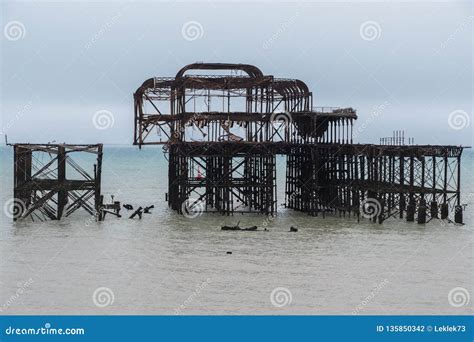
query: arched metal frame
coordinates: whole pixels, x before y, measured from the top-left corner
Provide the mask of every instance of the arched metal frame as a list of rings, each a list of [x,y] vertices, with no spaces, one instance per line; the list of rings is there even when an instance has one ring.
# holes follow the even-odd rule
[[[271,215],[276,214],[276,154],[287,155],[285,202],[287,207],[314,215],[332,213],[361,215],[366,202],[376,203],[376,212],[369,217],[378,223],[390,217],[399,216],[422,223],[434,218],[448,219],[448,211],[454,211],[454,221],[462,223],[462,209],[460,199],[460,165],[463,148],[454,146],[424,146],[353,144],[352,125],[357,116],[353,108],[313,107],[313,95],[305,83],[296,79],[282,79],[263,74],[259,68],[245,64],[213,63],[194,63],[184,67],[173,77],[159,77],[147,79],[135,92],[135,124],[134,145],[164,144],[169,154],[169,190],[167,198],[170,207],[182,214],[193,208],[230,215],[235,212],[255,212]],[[198,139],[193,138],[192,130],[197,130]],[[203,105],[199,108],[195,103],[203,99]],[[222,107],[216,110],[214,105],[217,101]],[[205,75],[194,74],[204,70]]]
[[[246,64],[212,63],[195,63],[183,67],[174,78],[151,78],[145,81],[134,94],[135,106],[135,125],[134,144],[141,146],[151,144],[167,144],[176,141],[189,141],[185,133],[186,127],[195,126],[202,130],[204,126],[210,130],[204,141],[214,141],[222,136],[222,122],[226,121],[229,126],[245,125],[246,129],[245,136],[241,137],[243,141],[256,142],[281,141],[288,142],[343,142],[347,143],[352,142],[352,122],[357,118],[355,110],[348,108],[342,110],[334,108],[330,111],[318,111],[312,107],[312,93],[303,81],[295,79],[277,79],[272,76],[264,75],[259,68]],[[200,96],[208,98],[208,102],[221,100],[228,103],[221,111],[198,111],[190,109],[187,102]],[[217,71],[244,72],[245,76],[236,74],[226,75],[215,74],[201,75],[191,75],[187,72],[200,70]],[[238,100],[246,101],[245,110],[232,111],[232,102]],[[165,105],[164,110],[159,108],[158,102]],[[152,134],[155,130],[160,134],[160,138]],[[283,129],[281,123],[286,124]]]

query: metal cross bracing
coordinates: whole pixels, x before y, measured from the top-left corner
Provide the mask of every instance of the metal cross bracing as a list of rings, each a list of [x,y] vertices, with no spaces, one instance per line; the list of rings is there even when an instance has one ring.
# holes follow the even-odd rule
[[[276,157],[274,153],[263,145],[255,144],[250,145],[250,152],[244,145],[224,142],[210,146],[199,144],[171,144],[169,152],[169,185],[168,200],[171,208],[181,213],[186,209],[182,204],[190,201],[189,206],[199,205],[201,211],[213,211],[229,215],[235,212],[254,212],[272,215],[276,213]]]
[[[173,77],[159,77],[147,79],[134,94],[135,123],[134,144],[139,146],[163,144],[169,154],[169,188],[167,199],[170,207],[182,214],[189,204],[199,204],[202,211],[217,212],[228,215],[237,212],[256,212],[274,216],[277,208],[275,155],[282,154],[287,156],[285,195],[285,206],[314,215],[332,213],[362,215],[380,223],[390,217],[403,217],[423,223],[437,217],[445,219],[454,211],[454,221],[462,223],[462,212],[460,200],[460,165],[463,147],[404,145],[404,133],[396,133],[393,142],[377,145],[353,143],[352,128],[357,116],[353,108],[313,107],[313,95],[304,82],[294,79],[283,79],[263,74],[257,67],[244,64],[196,63],[184,67]],[[365,204],[370,200],[378,205],[375,216],[364,213]]]
[[[45,144],[13,144],[14,152],[14,191],[13,220],[28,218],[43,221],[48,219],[57,220],[70,215],[81,207],[91,215],[97,216],[97,219],[101,220],[100,209],[101,197],[100,192],[102,153],[102,144],[92,145]],[[96,156],[92,170],[86,170],[78,163],[70,155],[91,154]]]
[[[351,213],[359,216],[365,202],[378,207],[374,215],[367,213],[362,214],[380,222],[390,217],[405,217],[409,221],[417,220],[420,224],[435,218],[447,219],[450,212],[454,212],[454,221],[462,224],[462,211],[460,199],[460,161],[462,148],[435,146],[416,146],[396,147],[368,145],[325,146],[321,145],[305,146],[296,146],[288,156],[286,192],[286,205],[291,208],[309,213],[316,216],[320,213],[335,212],[342,214]]]
[[[174,78],[150,78],[139,87],[134,95],[135,125],[134,144],[141,146],[146,145],[198,141],[217,142],[228,141],[308,143],[317,142],[330,142],[347,143],[351,142],[353,121],[357,118],[355,111],[351,108],[312,107],[312,94],[304,82],[294,79],[279,79],[265,75],[256,67],[242,64],[206,63],[195,63],[182,68]],[[230,74],[219,74],[197,75],[190,73],[197,70],[202,71],[231,71]],[[235,75],[232,71],[240,71],[246,75]]]

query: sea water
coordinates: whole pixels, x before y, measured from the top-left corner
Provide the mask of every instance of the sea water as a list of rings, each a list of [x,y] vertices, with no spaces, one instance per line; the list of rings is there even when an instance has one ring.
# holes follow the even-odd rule
[[[464,213],[465,226],[446,224],[436,219],[423,226],[392,218],[380,225],[350,217],[313,217],[284,208],[285,157],[277,157],[278,196],[279,206],[278,216],[271,220],[259,215],[237,215],[204,214],[195,218],[182,217],[169,209],[165,200],[168,164],[160,148],[145,148],[104,146],[102,189],[106,203],[115,195],[115,199],[136,207],[154,205],[151,215],[144,214],[142,219],[128,219],[129,212],[122,208],[122,219],[108,215],[104,222],[96,222],[83,210],[59,221],[33,222],[29,219],[15,222],[2,213],[0,235],[0,314],[396,314],[473,314],[474,289],[473,268],[474,187],[473,182],[473,152],[464,151],[462,162],[462,202],[468,204]],[[1,147],[1,199],[2,205],[12,197],[13,172],[12,147]],[[233,225],[239,221],[242,226],[266,226],[269,231],[245,232],[221,231],[220,225]],[[298,233],[288,233],[289,226],[299,227]]]

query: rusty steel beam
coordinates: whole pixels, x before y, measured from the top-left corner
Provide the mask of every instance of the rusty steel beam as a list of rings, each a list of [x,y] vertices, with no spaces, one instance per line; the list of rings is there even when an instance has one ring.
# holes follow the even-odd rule
[[[13,217],[14,221],[27,218],[42,220],[48,219],[59,220],[64,216],[68,216],[77,209],[82,208],[91,215],[95,215],[97,219],[101,221],[100,206],[100,188],[102,149],[102,144],[87,145],[83,144],[78,145],[66,144],[19,144],[12,144],[14,151],[14,196]],[[82,166],[75,162],[72,156],[80,153],[89,153],[97,155],[96,162],[93,166],[93,172],[85,170]],[[71,167],[72,174],[68,174],[67,166]]]
[[[313,107],[313,94],[302,80],[276,78],[251,65],[222,63],[194,63],[184,67],[173,77],[157,77],[146,80],[134,93],[135,109],[135,123],[134,144],[140,146],[162,144],[169,159],[169,191],[166,197],[170,207],[180,213],[185,213],[188,201],[193,206],[199,205],[203,211],[229,215],[235,212],[258,212],[268,215],[276,214],[276,172],[275,155],[287,155],[285,202],[288,207],[316,216],[329,214],[364,216],[366,202],[371,201],[375,203],[377,211],[370,219],[381,223],[387,218],[396,216],[421,223],[437,217],[447,220],[449,212],[455,211],[455,222],[461,222],[460,205],[460,165],[463,146],[405,145],[405,134],[396,130],[392,139],[381,139],[381,145],[353,144],[352,127],[358,115],[353,108]],[[444,174],[436,171],[444,168]]]

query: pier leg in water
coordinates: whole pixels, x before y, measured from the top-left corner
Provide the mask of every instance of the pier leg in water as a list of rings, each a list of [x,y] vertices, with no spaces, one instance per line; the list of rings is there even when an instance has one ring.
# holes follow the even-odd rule
[[[141,206],[128,218],[132,219],[136,216],[138,215],[139,219],[143,218],[142,217],[142,213],[143,209]]]

